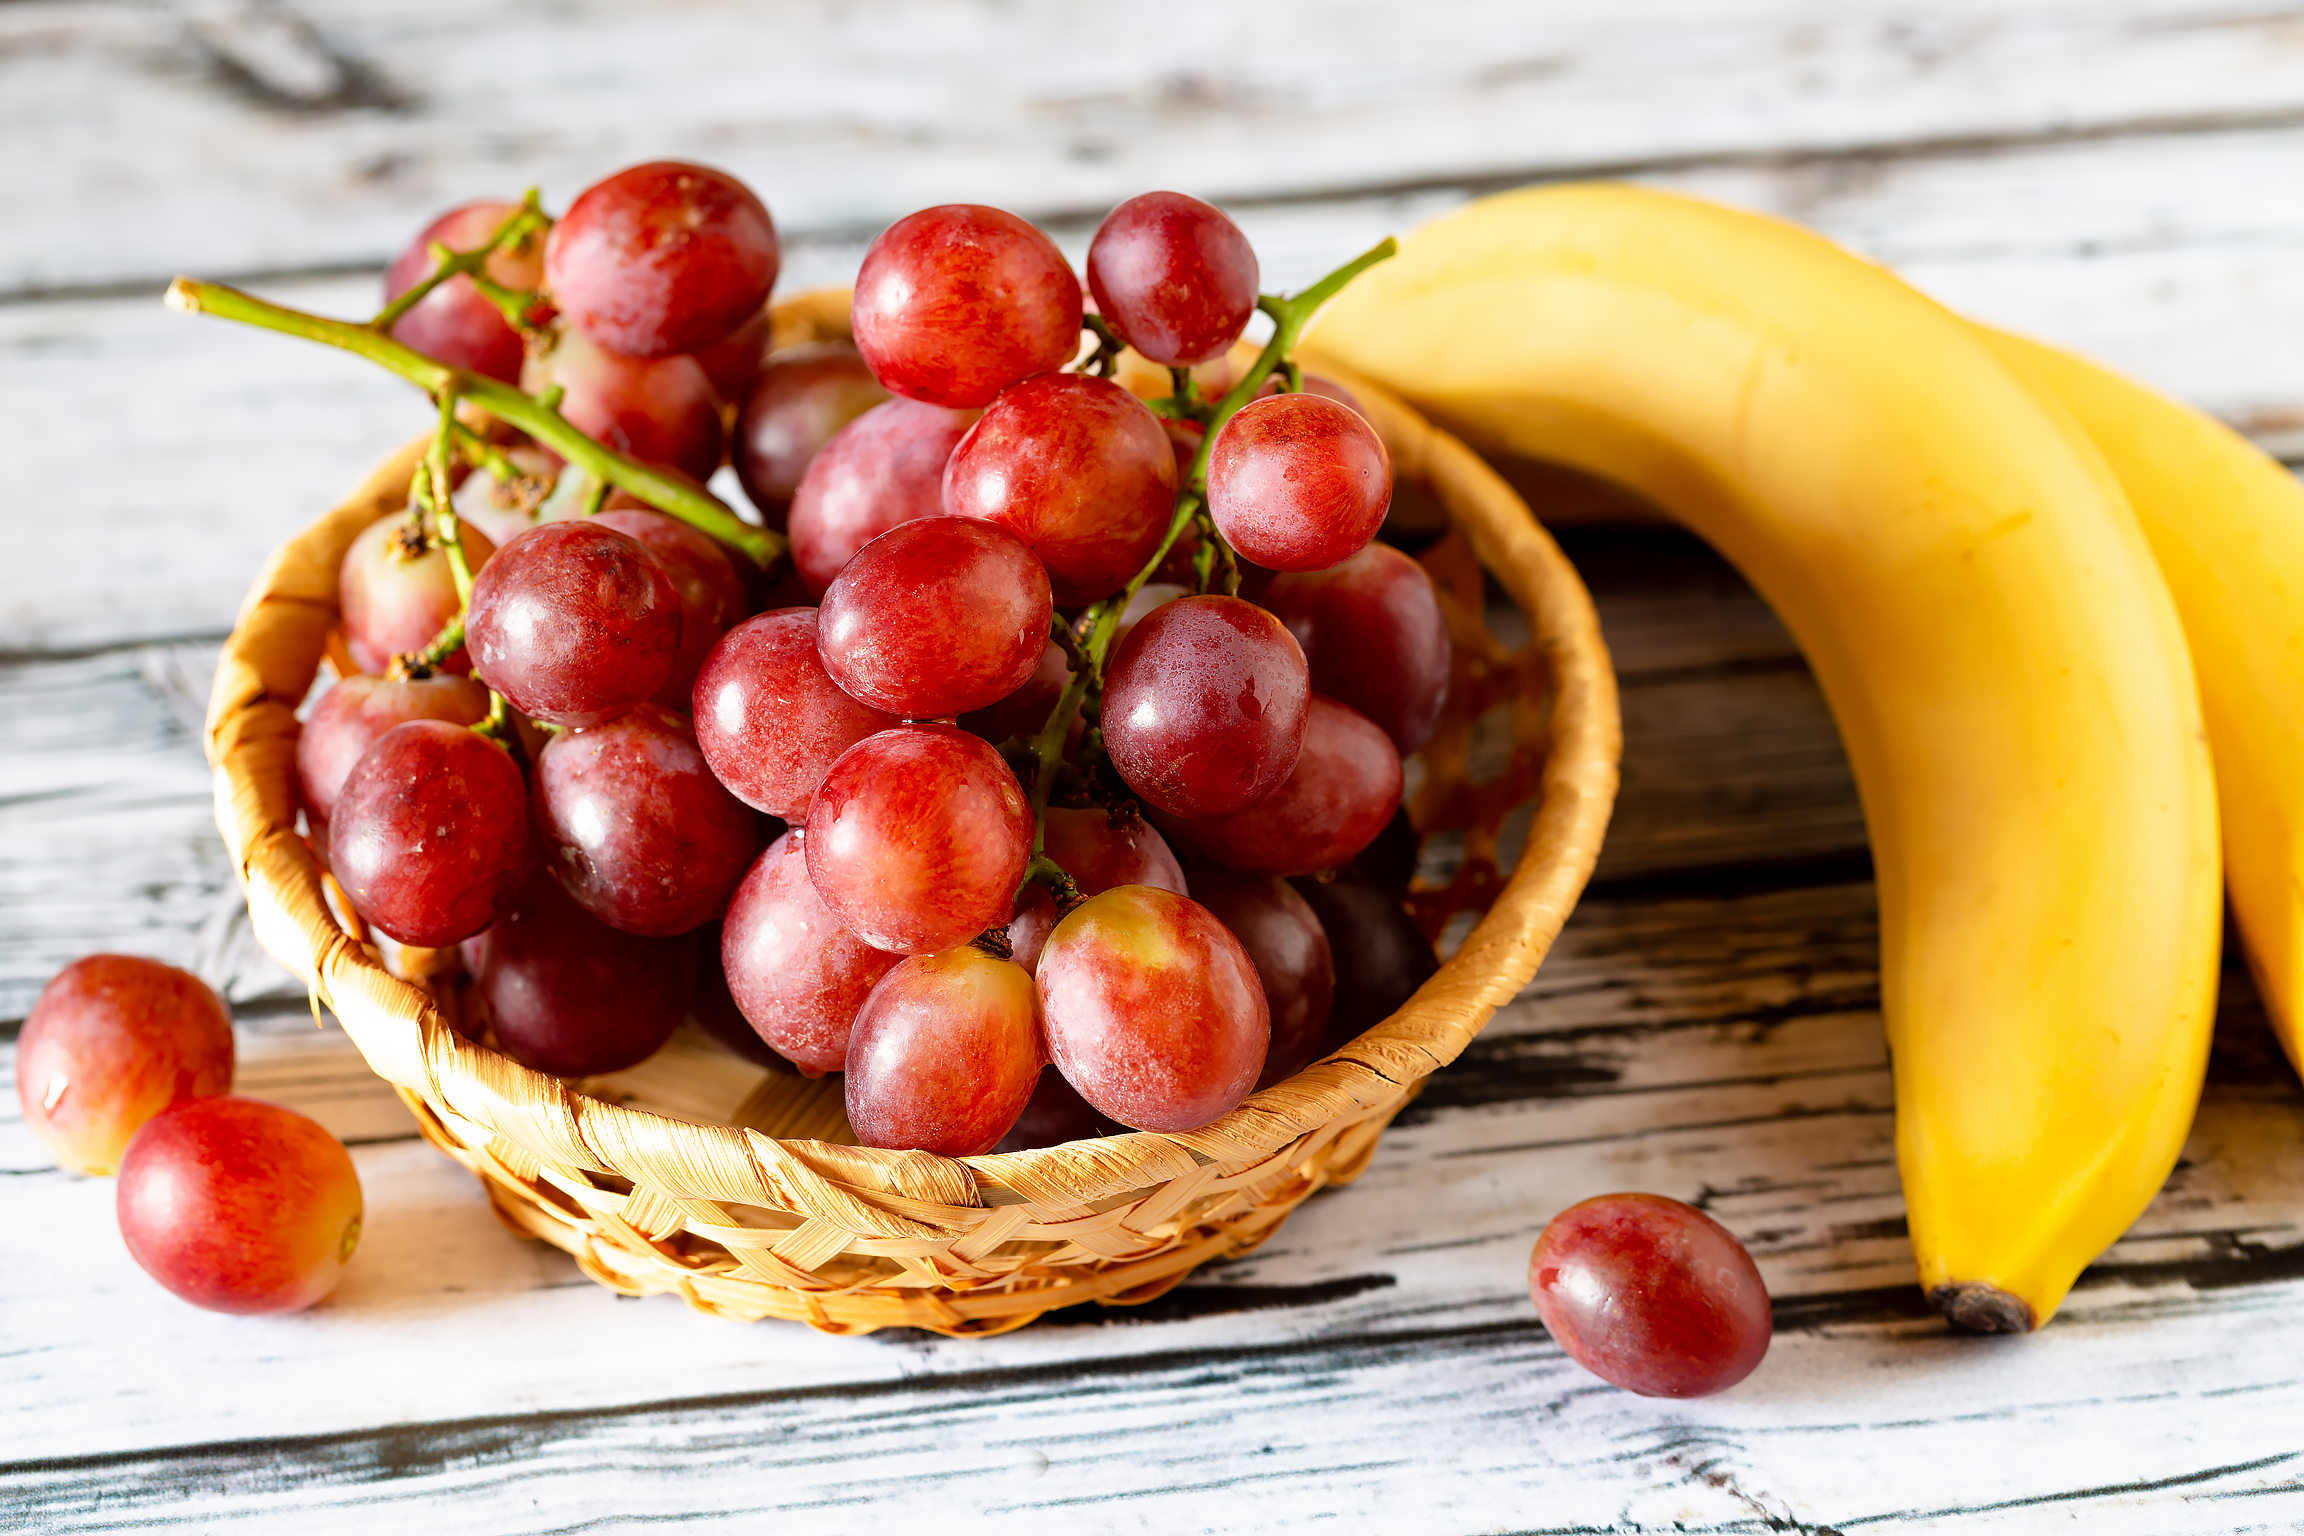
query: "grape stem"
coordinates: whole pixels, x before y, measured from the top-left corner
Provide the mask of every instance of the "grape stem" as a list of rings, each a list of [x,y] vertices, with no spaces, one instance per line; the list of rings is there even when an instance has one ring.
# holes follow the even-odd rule
[[[765,568],[787,553],[788,541],[776,532],[744,523],[718,501],[591,439],[557,412],[558,389],[536,398],[494,379],[440,363],[369,327],[279,306],[227,286],[178,277],[167,290],[166,303],[181,312],[209,314],[335,346],[383,366],[436,397],[447,390],[527,433],[578,467],[706,533]]]
[[[1081,370],[1100,378],[1111,379],[1117,368],[1119,356],[1125,344],[1099,315],[1090,313],[1083,316],[1083,327],[1095,336],[1097,344],[1091,354],[1081,365]]]
[[[1197,453],[1179,488],[1175,510],[1164,539],[1124,589],[1091,605],[1078,620],[1077,647],[1066,647],[1073,671],[1053,711],[1031,743],[1035,769],[1030,795],[1034,818],[1031,871],[1047,861],[1044,852],[1046,811],[1070,722],[1092,687],[1101,687],[1103,667],[1121,615],[1135,595],[1154,575],[1186,528],[1200,523],[1204,551],[1213,548],[1224,565],[1227,594],[1238,590],[1237,561],[1206,511],[1206,473],[1212,447],[1228,420],[1256,397],[1274,370],[1288,364],[1304,328],[1321,307],[1361,272],[1397,253],[1397,241],[1389,237],[1294,296],[1261,295],[1257,307],[1275,320],[1273,333],[1251,367],[1213,407]]]
[[[398,320],[442,284],[458,275],[471,277],[477,287],[503,310],[509,323],[520,327],[534,296],[514,293],[485,276],[485,263],[502,248],[526,238],[530,233],[550,228],[553,221],[542,212],[537,189],[529,189],[520,207],[500,225],[487,242],[471,251],[457,253],[436,242],[428,248],[435,261],[434,269],[423,279],[389,303],[368,322],[368,328],[387,335]]]

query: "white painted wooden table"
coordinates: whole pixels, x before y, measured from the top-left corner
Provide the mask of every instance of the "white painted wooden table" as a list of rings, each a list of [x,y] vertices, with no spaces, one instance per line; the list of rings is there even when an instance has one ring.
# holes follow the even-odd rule
[[[2279,451],[2304,445],[2304,12],[2246,0],[1899,5],[1747,0],[1570,5],[1181,0],[1149,8],[910,0],[643,8],[471,1],[13,4],[0,7],[0,460],[10,468],[0,575],[0,1019],[19,1019],[46,975],[80,952],[125,948],[195,965],[229,990],[243,1027],[242,1089],[306,1108],[354,1144],[371,1216],[348,1281],[323,1308],[291,1319],[222,1319],[181,1306],[134,1270],[113,1229],[110,1184],[53,1172],[4,1104],[0,1133],[0,1528],[492,1532],[638,1528],[1235,1531],[2037,1530],[2224,1532],[2304,1527],[2304,1102],[2236,968],[2229,971],[2210,1095],[2170,1189],[2037,1337],[1954,1339],[1920,1307],[1901,1230],[1862,831],[1843,761],[1806,670],[1757,600],[1695,544],[1663,532],[1571,533],[1624,673],[1627,791],[1597,886],[1538,980],[1403,1118],[1358,1186],[1314,1200],[1265,1249],[1139,1310],[1061,1315],[992,1342],[735,1326],[598,1290],[556,1252],[514,1239],[246,934],[210,814],[196,731],[212,653],[260,556],[424,423],[420,400],[351,360],[163,312],[161,283],[189,270],[348,314],[371,307],[381,260],[441,205],[538,183],[557,205],[598,173],[662,152],[715,160],[752,179],[787,230],[789,286],[842,279],[882,222],[931,200],[992,200],[1048,221],[1076,250],[1105,206],[1164,184],[1226,201],[1284,287],[1482,190],[1564,175],[1626,175],[1804,219],[1980,316],[2084,349],[2215,410]],[[1536,1325],[1521,1280],[1528,1244],[1561,1205],[1618,1186],[1696,1198],[1752,1244],[1779,1303],[1774,1352],[1736,1392],[1688,1405],[1629,1398],[1571,1367]]]

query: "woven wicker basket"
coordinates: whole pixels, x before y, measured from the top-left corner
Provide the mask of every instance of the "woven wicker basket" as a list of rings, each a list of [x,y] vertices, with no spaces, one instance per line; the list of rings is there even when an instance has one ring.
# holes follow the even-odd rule
[[[835,1333],[908,1325],[953,1335],[1000,1333],[1068,1304],[1146,1302],[1204,1263],[1256,1247],[1307,1195],[1360,1173],[1388,1119],[1533,976],[1591,872],[1614,796],[1620,740],[1615,687],[1588,593],[1517,495],[1473,454],[1374,386],[1350,379],[1388,445],[1402,490],[1443,507],[1457,530],[1426,556],[1448,605],[1457,651],[1449,713],[1412,774],[1411,816],[1421,834],[1448,838],[1450,877],[1420,882],[1411,904],[1430,934],[1461,912],[1486,911],[1442,968],[1404,1008],[1339,1051],[1193,1134],[1135,1133],[1030,1152],[959,1159],[848,1146],[837,1077],[815,1081],[746,1064],[685,1030],[656,1064],[575,1085],[524,1068],[451,1028],[441,978],[404,980],[333,915],[322,872],[298,827],[295,712],[311,688],[337,622],[337,570],[353,535],[404,504],[420,444],[384,464],[351,499],[278,550],[257,579],[222,655],[206,729],[221,830],[245,881],[254,933],[335,1013],[375,1071],[398,1088],[430,1140],[478,1174],[506,1222],[569,1251],[592,1278],[627,1295],[672,1291],[719,1316],[792,1318]],[[845,294],[811,295],[777,310],[779,345],[846,334]],[[1481,624],[1481,564],[1525,614],[1531,640],[1509,654]],[[1497,867],[1507,817],[1534,800],[1522,854],[1507,880]]]

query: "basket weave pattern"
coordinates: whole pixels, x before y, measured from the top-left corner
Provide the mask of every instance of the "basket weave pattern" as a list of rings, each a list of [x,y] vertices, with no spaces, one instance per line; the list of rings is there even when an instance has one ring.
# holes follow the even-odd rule
[[[222,657],[206,729],[221,830],[245,881],[255,935],[335,1013],[375,1071],[398,1088],[429,1139],[476,1173],[508,1224],[568,1251],[592,1278],[625,1294],[676,1292],[700,1309],[735,1318],[783,1317],[839,1333],[906,1325],[954,1335],[1002,1332],[1067,1304],[1149,1301],[1204,1262],[1253,1249],[1309,1194],[1358,1175],[1389,1118],[1531,978],[1590,874],[1614,796],[1620,742],[1615,687],[1588,594],[1513,491],[1471,452],[1374,386],[1350,379],[1391,452],[1396,478],[1427,491],[1453,518],[1460,568],[1434,564],[1449,605],[1458,652],[1451,710],[1425,759],[1411,813],[1421,833],[1452,828],[1465,842],[1452,879],[1411,899],[1429,933],[1458,911],[1488,909],[1451,958],[1402,1010],[1338,1051],[1195,1133],[1135,1133],[1028,1152],[956,1159],[838,1144],[837,1080],[777,1079],[752,1101],[782,1105],[741,1125],[691,1123],[606,1102],[461,1037],[423,986],[397,976],[332,913],[320,867],[298,826],[295,720],[337,623],[337,571],[354,534],[404,505],[420,446],[402,451],[349,500],[278,550],[257,578]],[[1509,656],[1479,626],[1476,556],[1526,616],[1532,640]],[[778,313],[779,345],[845,333],[844,296],[810,296]],[[1481,717],[1509,703],[1511,751],[1501,773],[1475,785],[1466,775]],[[1504,810],[1539,797],[1522,854],[1508,880],[1496,869],[1497,833]]]

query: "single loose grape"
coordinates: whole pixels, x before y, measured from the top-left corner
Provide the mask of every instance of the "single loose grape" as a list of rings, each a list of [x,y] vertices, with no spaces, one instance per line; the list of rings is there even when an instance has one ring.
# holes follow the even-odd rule
[[[357,535],[348,549],[339,572],[339,605],[347,649],[364,672],[383,673],[397,655],[423,651],[461,607],[447,553],[436,537],[405,515],[396,514],[377,520]],[[468,568],[477,573],[492,556],[494,546],[484,534],[468,527],[461,532]],[[464,647],[459,647],[445,659],[440,670],[462,673],[472,669]]]
[[[953,726],[899,725],[851,747],[829,770],[809,811],[803,847],[811,879],[826,905],[844,926],[873,947],[909,954],[936,953],[1007,921],[1030,853],[1032,810],[1007,763],[986,742]]]
[[[1298,391],[1256,400],[1241,409],[1223,426],[1211,451],[1207,473],[1208,508],[1218,528],[1244,558],[1276,571],[1303,571],[1327,568],[1353,556],[1373,538],[1391,502],[1392,486],[1389,458],[1381,440],[1360,414],[1326,397]]]
[[[512,912],[463,946],[466,964],[492,1021],[497,1048],[523,1064],[558,1077],[579,1077],[622,1070],[651,1057],[679,1026],[696,985],[697,942],[694,936],[644,937],[612,929],[583,908],[553,878],[532,878]]]
[[[546,243],[544,266],[552,294],[566,322],[601,347],[631,357],[652,358],[695,352],[714,344],[764,306],[781,263],[779,239],[765,205],[739,179],[710,167],[659,160],[630,167],[587,187],[555,224]]]
[[[1013,1126],[1033,1094],[1042,1064],[1036,994],[1031,976],[1011,960],[996,958],[970,943],[944,952],[906,958],[879,980],[856,1018],[847,1049],[845,1090],[847,1118],[862,1145],[968,1157],[990,1151]]]
[[[1305,652],[1313,690],[1363,713],[1387,733],[1404,756],[1425,744],[1438,723],[1447,695],[1452,652],[1447,627],[1431,577],[1417,561],[1387,544],[1371,543],[1357,554],[1326,570],[1280,574],[1267,589],[1261,602],[1285,623]]]
[[[1210,595],[1177,599],[1147,614],[1113,655],[1104,692],[1101,725],[1111,763],[1130,787],[1148,803],[1178,816],[1221,816],[1243,810],[1274,790],[1290,773],[1302,743],[1311,693],[1302,651],[1277,618],[1242,599]]]
[[[595,728],[553,736],[538,756],[535,772],[536,820],[548,866],[573,897],[602,922],[628,933],[658,937],[686,932],[718,916],[761,845],[758,817],[713,776],[686,717],[650,702]]]
[[[563,330],[549,353],[529,356],[521,376],[521,389],[536,395],[555,385],[564,390],[559,413],[587,436],[630,457],[653,464],[673,466],[698,479],[708,478],[720,464],[723,433],[719,395],[697,359],[683,354],[653,358],[629,357],[592,344],[581,333]]]
[[[677,518],[644,508],[616,506],[597,515],[596,523],[630,535],[654,556],[672,582],[681,610],[680,647],[664,682],[651,697],[659,703],[684,711],[690,708],[694,682],[704,659],[724,633],[747,613],[749,601],[742,575],[717,541]]]
[[[345,781],[355,763],[386,730],[412,719],[434,719],[468,727],[484,719],[490,706],[486,688],[469,677],[444,673],[423,679],[392,679],[360,674],[338,680],[317,701],[299,733],[296,754],[299,787],[318,842],[325,843],[327,825]]]
[[[1746,1378],[1764,1357],[1772,1336],[1772,1313],[1766,1288],[1748,1252],[1729,1231],[1693,1206],[1653,1194],[1623,1193],[1588,1199],[1561,1212],[1542,1232],[1530,1257],[1529,1284],[1540,1318],[1571,1358],[1611,1383],[1644,1396],[1687,1398],[1719,1392]]]
[[[1047,645],[1053,611],[1048,573],[1020,540],[997,525],[960,517],[936,516],[901,524],[861,548],[826,591],[816,627],[820,657],[831,679],[858,701],[897,716],[941,719],[991,705],[1008,696],[1032,676]]]
[[[1074,607],[1103,597],[1125,586],[1160,544],[1175,510],[1176,463],[1158,419],[1129,392],[1110,381],[1079,374],[1045,374],[1018,384],[999,395],[953,452],[945,470],[941,499],[945,512],[998,524],[1019,538],[1046,564],[1059,603]]]
[[[1053,242],[1023,219],[995,208],[957,203],[924,209],[898,221],[879,236],[864,256],[854,292],[852,321],[857,349],[884,386],[907,398],[947,407],[984,407],[1006,388],[1036,374],[1051,372],[1071,361],[1080,347],[1083,301],[1080,283]]]
[[[600,723],[651,696],[662,686],[680,651],[681,621],[679,593],[661,564],[633,537],[591,519],[540,525],[513,541],[474,581],[467,620],[468,642],[480,677],[530,718],[575,728]]]
[[[734,433],[733,464],[746,494],[771,528],[785,528],[790,504],[810,463],[842,427],[889,396],[850,345],[820,344],[778,354],[769,361],[757,387],[747,396]]]
[[[899,722],[896,717],[857,701],[839,687],[824,669],[817,649],[817,608],[785,608],[751,618],[728,632],[705,660],[693,693],[696,738],[715,775],[739,798],[755,808],[790,821],[803,820],[819,784],[835,759],[858,742]]]
[[[1057,924],[1042,953],[1037,977],[1049,1054],[1082,1098],[1106,1117],[1137,1129],[1172,1132],[1198,1129],[1232,1110],[1253,1089],[1265,1062],[1271,1032],[1262,986],[1241,943],[1205,908],[1185,896],[1147,886],[1124,886],[1087,899]]]
[[[523,338],[493,301],[481,294],[469,276],[459,274],[436,287],[394,322],[391,333],[396,340],[434,359],[509,383],[519,381],[524,358]],[[464,204],[436,218],[388,266],[385,277],[385,301],[393,301],[430,275],[438,264],[430,248],[437,243],[458,254],[480,249],[518,210],[517,204],[487,201]],[[519,293],[536,289],[542,280],[542,259],[533,235],[491,254],[484,267],[490,280]]]
[[[1240,337],[1257,303],[1260,274],[1255,252],[1236,223],[1211,205],[1178,192],[1150,192],[1128,199],[1107,216],[1090,243],[1086,278],[1100,314],[1118,336],[1150,360],[1165,366],[1190,366],[1221,355]]]
[[[972,423],[970,414],[907,400],[889,400],[862,412],[834,435],[814,457],[795,489],[788,521],[793,566],[811,591],[820,597],[856,552],[873,539],[905,522],[942,513],[942,477],[952,452]]]
[[[290,1311],[312,1306],[334,1289],[359,1239],[364,1205],[356,1171],[342,1144],[314,1121],[281,1106],[247,1098],[215,1097],[186,1100],[148,1121],[129,1144],[122,1161],[115,1206],[128,1252],[147,1273],[175,1295],[208,1310],[246,1314]]]
[[[230,1013],[218,995],[195,975],[157,961],[127,955],[97,954],[72,962],[47,983],[21,1026],[14,1072],[25,1125],[67,1172],[113,1174],[130,1139],[146,1121],[179,1101],[229,1092],[235,1058]]]
[[[520,770],[505,750],[468,728],[436,720],[415,720],[395,726],[376,740],[345,781],[330,825],[329,864],[359,917],[401,943],[440,948],[460,942],[496,922],[516,899],[532,861],[527,793]]]
[[[788,833],[771,843],[738,886],[723,921],[720,958],[728,989],[742,1014],[762,1041],[810,1077],[844,1069],[851,1028],[872,986],[904,957],[869,945],[849,932],[823,903],[810,879],[798,838]]]
[[[1313,909],[1285,882],[1269,876],[1249,876],[1198,862],[1188,872],[1193,898],[1211,911],[1240,942],[1254,966],[1265,995],[1271,1028],[1271,1043],[1257,1088],[1287,1079],[1324,1052],[1337,985],[1336,968],[1330,941]]]
[[[1312,695],[1301,750],[1289,774],[1276,788],[1246,809],[1230,815],[1197,820],[1169,819],[1160,824],[1178,845],[1232,869],[1265,875],[1306,876],[1342,865],[1381,834],[1399,806],[1403,787],[1403,767],[1388,735],[1363,716],[1319,695]]]

